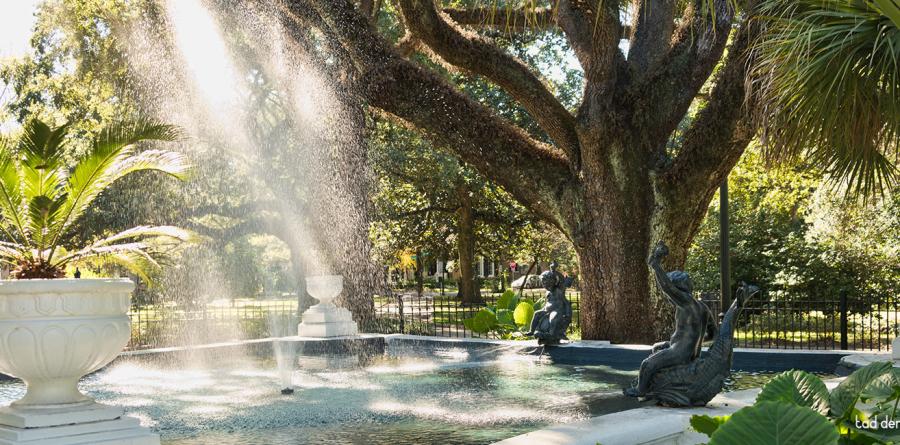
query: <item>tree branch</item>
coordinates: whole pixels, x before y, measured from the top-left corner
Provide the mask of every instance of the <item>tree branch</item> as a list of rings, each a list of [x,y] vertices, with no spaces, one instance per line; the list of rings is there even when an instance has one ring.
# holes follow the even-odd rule
[[[321,54],[309,40],[309,29],[313,28],[319,30],[325,38],[324,44],[326,51],[338,61],[332,69],[324,70],[324,74],[330,81],[348,88],[351,79],[359,78],[359,74],[352,65],[349,54],[344,50],[319,15],[312,7],[308,0],[289,0],[294,6],[292,11],[288,12],[283,9],[275,13],[281,22],[288,37],[288,50],[299,53],[315,63],[326,63]]]
[[[509,32],[520,32],[528,30],[544,30],[555,26],[554,12],[552,7],[539,7],[535,8],[529,7],[507,8],[474,7],[472,8],[444,8],[443,12],[458,24],[482,28],[491,28]]]
[[[606,109],[615,92],[615,86],[620,68],[625,65],[625,59],[618,46],[623,30],[619,18],[619,3],[610,1],[598,2],[594,0],[559,0],[557,12],[558,20],[585,72],[585,91],[579,114],[598,113]]]
[[[630,44],[628,62],[634,74],[639,76],[651,70],[665,55],[668,51],[674,29],[675,7],[675,0],[665,0],[653,1],[643,0],[638,5],[634,14],[632,25],[634,32],[630,39]]]
[[[491,8],[487,7],[461,8],[448,7],[441,10],[446,14],[457,24],[478,29],[495,29],[511,33],[517,33],[529,31],[543,31],[559,27],[557,12],[557,1],[553,0],[550,7]],[[623,27],[623,37],[631,34],[630,27]]]
[[[361,94],[375,107],[383,110],[424,130],[431,140],[451,151],[488,177],[497,177],[498,183],[524,205],[549,221],[563,221],[558,203],[570,193],[576,180],[569,172],[569,164],[558,151],[529,137],[525,132],[493,114],[491,110],[458,91],[437,75],[421,68],[401,57],[377,33],[368,21],[358,14],[346,0],[322,0],[311,3],[352,58],[354,64],[364,75],[366,82],[359,85]],[[284,0],[278,3],[288,14],[301,5],[297,2]],[[498,175],[497,171],[509,172]]]
[[[755,31],[750,28],[749,20],[745,20],[729,49],[729,54],[724,66],[716,76],[715,85],[710,95],[708,104],[699,113],[687,131],[678,155],[671,166],[662,177],[675,194],[685,194],[694,191],[702,191],[711,194],[726,177],[756,133],[756,127],[747,117],[746,110],[754,105],[746,101],[753,99],[745,93],[749,62],[747,49]],[[699,203],[705,208],[708,200]]]
[[[431,212],[436,212],[452,214],[458,210],[456,209],[447,208],[441,207],[431,206],[424,208],[411,211],[403,212],[388,216],[389,219],[399,219]]]
[[[449,22],[436,9],[433,0],[398,0],[409,30],[447,62],[487,78],[506,90],[521,104],[567,156],[577,170],[579,163],[579,144],[572,116],[525,63],[510,55],[485,37],[472,33],[466,33]]]
[[[712,0],[716,13],[714,22],[702,5],[705,0],[693,0],[693,4],[686,10],[682,25],[675,31],[672,47],[659,64],[657,72],[632,85],[641,102],[649,109],[655,111],[649,114],[643,125],[649,129],[647,136],[651,146],[664,147],[663,143],[677,126],[700,89],[707,80],[722,55],[730,34],[735,12],[729,0]]]

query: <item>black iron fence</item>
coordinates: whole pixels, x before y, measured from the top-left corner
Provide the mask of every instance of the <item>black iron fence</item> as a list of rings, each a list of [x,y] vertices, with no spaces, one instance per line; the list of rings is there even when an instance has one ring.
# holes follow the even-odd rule
[[[843,293],[815,297],[777,292],[766,292],[750,301],[739,318],[735,335],[735,346],[748,348],[887,350],[894,338],[900,334],[900,302],[897,298],[875,295],[857,297]],[[277,335],[291,335],[298,323],[296,298],[278,300],[242,300],[187,308],[174,305],[154,305],[136,306],[131,310],[132,330],[128,349],[143,349],[259,338]],[[449,337],[497,338],[498,334],[473,332],[465,326],[464,320],[473,317],[484,305],[463,305],[451,294],[427,293],[419,297],[415,292],[399,292],[392,296],[376,296],[374,302],[374,322],[366,331]],[[573,306],[573,321],[570,327],[570,338],[580,338],[580,292],[570,290],[567,295]],[[700,297],[715,314],[721,313],[718,294],[705,294]],[[544,290],[525,290],[523,297],[532,300],[543,299]],[[485,293],[482,297],[486,305],[495,305],[501,293]]]
[[[827,295],[801,295],[778,291],[764,292],[746,304],[738,322],[735,334],[735,344],[739,347],[791,349],[805,349],[888,350],[894,338],[900,335],[900,301],[892,296],[882,295],[868,295],[856,296],[843,292]],[[703,299],[715,313],[719,312],[718,295],[708,295]]]
[[[900,332],[900,303],[897,299],[878,296],[855,298],[845,293],[835,295],[814,297],[773,291],[763,293],[747,303],[738,320],[735,336],[735,346],[750,348],[884,350],[889,349],[892,341]],[[413,292],[400,292],[390,297],[376,297],[374,330],[383,333],[397,333],[449,337],[497,338],[497,334],[471,332],[462,321],[473,317],[484,305],[464,306],[452,295],[427,294],[420,296]],[[580,337],[580,292],[570,291],[567,295],[572,302],[574,311],[570,337]],[[714,314],[721,314],[720,303],[717,292],[699,296]],[[495,305],[500,293],[482,295],[486,305]],[[543,290],[525,290],[525,298],[536,299],[543,296]]]
[[[482,293],[483,304],[471,305],[462,304],[453,294],[426,293],[420,296],[413,292],[399,292],[391,297],[375,297],[375,321],[373,330],[382,333],[402,333],[406,334],[451,337],[498,338],[498,334],[473,332],[465,326],[464,320],[471,318],[487,305],[495,306],[502,293]],[[566,293],[573,306],[573,320],[569,327],[570,332],[576,333],[580,331],[580,292],[570,291]],[[544,299],[545,291],[537,289],[523,291],[520,297],[533,301]]]
[[[131,338],[127,348],[131,350],[214,343],[248,339],[264,338],[274,335],[287,335],[292,331],[296,334],[297,316],[297,300],[293,298],[281,300],[237,300],[215,304],[198,305],[190,307],[168,304],[134,306],[129,314],[132,322],[131,331]]]

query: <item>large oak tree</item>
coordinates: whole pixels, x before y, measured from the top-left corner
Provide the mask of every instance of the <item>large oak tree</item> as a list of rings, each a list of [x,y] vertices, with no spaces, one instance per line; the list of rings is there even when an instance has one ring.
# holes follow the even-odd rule
[[[712,0],[636,0],[632,1],[562,0],[518,3],[493,1],[489,7],[445,8],[440,0],[394,0],[390,6],[399,13],[405,35],[396,40],[379,30],[373,19],[384,2],[374,0],[285,0],[278,2],[280,18],[298,41],[307,33],[330,52],[343,86],[359,95],[361,102],[420,129],[437,145],[443,146],[504,188],[536,215],[558,227],[572,242],[580,259],[582,338],[642,343],[657,339],[667,327],[671,310],[655,292],[645,261],[653,243],[663,239],[672,249],[666,267],[682,268],[688,248],[713,195],[757,131],[748,118],[756,95],[747,93],[754,37],[761,29],[752,19],[756,1]],[[536,28],[564,34],[583,70],[585,86],[580,104],[572,110],[564,106],[538,72],[497,45],[482,30],[487,27],[503,33]],[[540,126],[547,138],[536,138],[452,85],[431,63],[422,63],[416,52],[498,85],[513,97]],[[689,120],[674,149],[666,149],[675,131]],[[619,45],[627,38],[627,56]],[[714,87],[700,93],[706,83]]]
[[[734,11],[726,0],[715,1],[715,17],[698,4],[688,6],[678,18],[676,1],[669,1],[643,2],[634,13],[628,59],[618,46],[625,33],[618,4],[562,0],[555,4],[553,23],[565,34],[585,72],[585,87],[582,103],[573,112],[565,108],[534,71],[483,36],[464,27],[493,23],[488,16],[509,17],[519,14],[519,23],[546,24],[547,18],[524,11],[441,11],[433,0],[397,0],[408,34],[404,39],[426,47],[448,63],[497,83],[525,107],[553,142],[542,143],[451,86],[441,76],[408,59],[382,37],[364,14],[346,0],[283,2],[284,14],[299,27],[316,27],[347,58],[351,71],[366,82],[358,88],[368,103],[414,125],[504,187],[529,209],[559,227],[572,241],[580,258],[583,338],[605,338],[619,342],[647,342],[656,338],[661,303],[651,300],[651,283],[645,262],[651,244],[664,239],[672,249],[668,267],[681,267],[692,238],[716,189],[754,134],[742,121],[746,64],[741,47],[747,44],[749,28],[739,25],[729,59],[720,71],[708,103],[688,131],[677,156],[670,160],[665,145],[723,54],[734,20]]]

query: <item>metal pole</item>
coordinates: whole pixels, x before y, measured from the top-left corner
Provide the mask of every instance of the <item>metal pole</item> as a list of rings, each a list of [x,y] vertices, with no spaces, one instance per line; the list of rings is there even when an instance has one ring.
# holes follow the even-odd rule
[[[843,351],[849,349],[848,340],[848,308],[847,291],[843,289],[839,292],[840,326],[840,346]]]
[[[720,233],[720,292],[721,310],[723,314],[729,307],[731,303],[731,295],[729,239],[729,216],[728,187],[727,176],[720,188],[720,213],[719,217]]]

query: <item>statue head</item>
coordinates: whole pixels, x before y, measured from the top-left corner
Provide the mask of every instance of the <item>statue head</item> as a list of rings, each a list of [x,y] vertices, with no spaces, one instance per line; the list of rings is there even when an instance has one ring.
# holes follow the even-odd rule
[[[551,291],[557,288],[562,282],[563,277],[561,273],[557,271],[558,265],[555,261],[550,264],[550,269],[546,271],[541,274],[541,281],[543,286],[546,290]]]
[[[672,282],[675,287],[682,291],[688,293],[692,293],[693,288],[693,284],[689,276],[686,272],[682,271],[673,271],[666,274]]]
[[[549,270],[541,273],[541,281],[542,285],[546,290],[551,291],[557,287],[558,283],[558,278],[554,270]]]

